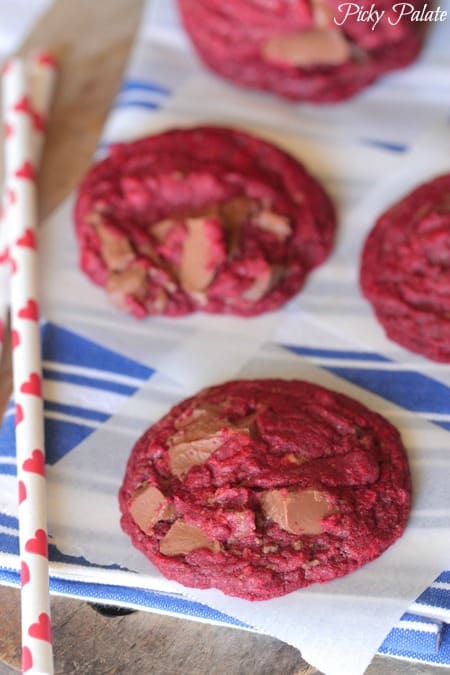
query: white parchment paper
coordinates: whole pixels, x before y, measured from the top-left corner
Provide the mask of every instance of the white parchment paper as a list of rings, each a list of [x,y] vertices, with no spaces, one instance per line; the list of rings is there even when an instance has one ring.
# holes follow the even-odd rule
[[[261,349],[244,367],[238,375],[246,378],[263,377],[280,377],[306,379],[350,395],[385,416],[399,428],[409,455],[414,487],[414,506],[405,535],[378,559],[345,578],[292,593],[281,598],[254,603],[224,596],[221,592],[188,589],[167,580],[137,551],[130,546],[128,539],[120,530],[117,494],[131,446],[139,434],[189,392],[164,375],[154,375],[143,389],[127,401],[123,409],[58,464],[49,470],[50,492],[49,510],[51,514],[50,530],[58,547],[70,555],[83,555],[92,562],[103,564],[117,563],[137,573],[132,585],[166,591],[179,592],[246,622],[261,631],[275,636],[299,648],[304,658],[329,675],[356,675],[362,673],[390,629],[419,594],[449,562],[450,518],[450,494],[445,470],[448,466],[448,433],[427,421],[314,366],[282,349],[270,346]],[[102,571],[103,582],[109,583],[108,572]]]

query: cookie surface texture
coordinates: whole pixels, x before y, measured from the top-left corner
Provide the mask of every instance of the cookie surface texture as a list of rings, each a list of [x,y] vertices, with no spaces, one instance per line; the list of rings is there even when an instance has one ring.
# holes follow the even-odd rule
[[[226,594],[252,600],[262,600],[282,595],[317,582],[324,582],[347,574],[377,557],[403,533],[410,508],[411,483],[406,453],[397,430],[390,423],[351,398],[304,381],[271,380],[232,381],[206,390],[176,406],[140,438],[131,453],[119,496],[122,527],[132,541],[166,577],[195,588],[218,588]]]
[[[450,174],[438,177],[420,186],[389,209],[379,218],[365,242],[361,262],[360,280],[363,293],[371,303],[388,337],[403,346],[432,360],[450,363]]]
[[[373,5],[369,18],[367,7],[353,3],[341,3],[331,0],[230,0],[177,0],[183,24],[200,58],[211,70],[241,86],[268,91],[292,100],[325,103],[346,99],[363,89],[384,73],[407,66],[418,56],[424,35],[424,22],[411,21],[411,15],[401,17],[400,7],[387,0],[380,0]],[[408,5],[411,12],[423,8],[424,2],[416,0]]]
[[[116,147],[107,158],[92,168],[80,186],[75,209],[75,221],[80,250],[80,265],[93,281],[105,287],[115,304],[138,317],[155,314],[181,316],[197,310],[250,316],[277,309],[301,289],[309,271],[325,259],[332,247],[336,221],[333,205],[319,184],[297,160],[275,146],[243,132],[223,128],[204,127],[171,131]]]

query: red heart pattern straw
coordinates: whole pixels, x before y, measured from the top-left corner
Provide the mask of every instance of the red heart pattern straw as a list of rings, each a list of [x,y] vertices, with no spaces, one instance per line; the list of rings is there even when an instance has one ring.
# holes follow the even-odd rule
[[[7,230],[7,258],[10,263],[10,304],[13,352],[13,379],[16,408],[16,443],[19,509],[19,533],[21,564],[22,671],[29,674],[36,673],[51,675],[54,671],[50,616],[44,439],[43,406],[38,299],[36,219],[37,213],[36,177],[43,141],[43,131],[55,79],[55,64],[52,56],[45,54],[36,55],[26,64],[17,59],[10,60],[4,69],[2,80],[5,134],[5,183],[2,226]]]
[[[47,117],[53,93],[56,76],[56,61],[53,55],[46,51],[41,51],[32,55],[26,62],[27,92],[22,98],[11,103],[13,110],[3,116],[3,136],[5,144],[14,136],[16,129],[14,113],[21,113],[29,116],[32,129],[31,148],[30,155],[33,161],[29,163],[36,169],[39,167],[44,138]],[[5,185],[0,216],[0,287],[7,289],[9,282],[10,271],[8,261],[13,269],[16,263],[9,258],[8,234],[5,224],[8,209],[17,202],[17,194],[11,186]],[[7,315],[9,304],[6,296],[0,299],[0,355],[4,336],[4,328],[7,323]],[[34,232],[28,228],[24,234],[22,245],[35,248]],[[3,75],[6,82],[6,76],[11,74],[14,69],[13,62],[9,61],[3,67]]]

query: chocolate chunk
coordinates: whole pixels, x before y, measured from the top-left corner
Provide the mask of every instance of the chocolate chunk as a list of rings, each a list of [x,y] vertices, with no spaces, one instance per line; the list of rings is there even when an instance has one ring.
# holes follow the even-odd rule
[[[262,508],[265,516],[273,520],[283,529],[294,534],[319,534],[323,531],[321,522],[324,517],[331,514],[333,510],[324,493],[314,489],[290,491],[284,488],[265,491],[260,496]]]
[[[170,471],[182,481],[192,466],[203,464],[226,440],[231,433],[244,433],[253,438],[256,436],[256,426],[254,415],[248,416],[235,425],[228,420],[219,406],[205,406],[205,408],[192,409],[189,414],[177,420],[175,424],[177,431],[171,439],[171,445],[168,452]]]
[[[227,420],[221,407],[212,405],[205,405],[204,407],[191,409],[175,421],[174,425],[177,431],[173,438],[174,442],[196,440],[220,430],[227,425]]]
[[[302,67],[311,67],[321,65],[340,65],[350,60],[351,54],[350,46],[339,29],[312,28],[307,30],[296,33],[271,37],[265,44],[263,48],[264,57],[270,61]]]
[[[281,215],[267,209],[264,209],[254,217],[252,222],[258,225],[259,227],[276,235],[278,239],[284,241],[292,232],[289,220],[286,216]]]
[[[227,248],[229,256],[234,256],[238,249],[242,236],[242,231],[245,224],[250,221],[253,215],[258,212],[259,203],[255,200],[244,195],[226,201],[220,204],[219,212],[221,217],[223,227],[225,231],[227,242]]]
[[[256,414],[251,414],[243,418],[231,427],[233,431],[247,434],[250,438],[255,439],[258,437],[256,418]]]
[[[126,236],[117,230],[104,224],[100,224],[96,230],[100,239],[100,251],[103,259],[110,270],[115,271],[122,271],[134,260],[136,256],[134,251]]]
[[[170,470],[176,476],[182,480],[192,466],[203,464],[209,457],[224,441],[224,431],[227,421],[219,409],[212,407],[203,409],[193,409],[188,415],[177,421],[176,426],[178,430],[172,439],[172,443],[168,453]]]
[[[169,465],[172,473],[181,480],[193,466],[204,464],[214,451],[218,449],[224,442],[224,437],[222,432],[219,432],[206,438],[178,443],[169,449]]]
[[[167,218],[151,225],[148,230],[151,235],[155,238],[158,243],[164,242],[169,232],[174,226],[175,220],[171,218]]]
[[[133,519],[143,532],[148,533],[152,530],[154,524],[161,520],[173,520],[175,517],[175,508],[157,487],[148,484],[144,484],[138,488],[132,498],[129,509],[131,515]]]
[[[202,548],[207,548],[214,552],[220,551],[220,543],[213,541],[206,536],[200,528],[186,524],[183,520],[177,520],[171,527],[160,543],[160,553],[167,556],[185,555],[195,550]]]
[[[258,201],[250,197],[243,195],[225,201],[219,205],[219,214],[224,219],[225,225],[232,228],[236,227],[240,227],[248,221],[254,213],[258,211],[259,207]]]
[[[186,219],[187,234],[184,244],[182,258],[179,273],[180,282],[185,291],[192,293],[200,292],[206,289],[214,278],[216,271],[216,262],[213,257],[213,243],[211,239],[214,234],[214,228],[219,230],[220,235],[220,223],[215,219],[200,218],[190,218]]]

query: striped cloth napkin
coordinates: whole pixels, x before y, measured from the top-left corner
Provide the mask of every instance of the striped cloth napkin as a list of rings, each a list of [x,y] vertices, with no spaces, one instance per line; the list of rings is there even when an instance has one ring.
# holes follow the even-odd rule
[[[328,108],[290,105],[263,94],[239,91],[203,70],[180,28],[171,0],[152,1],[146,8],[125,80],[110,116],[99,150],[100,157],[113,142],[173,126],[207,122],[238,124],[284,145],[306,162],[325,185],[338,205],[342,225],[334,256],[313,275],[307,288],[281,312],[249,321],[195,316],[175,321],[160,318],[127,322],[78,271],[69,200],[43,227],[41,247],[45,272],[42,282],[45,416],[50,497],[51,583],[54,592],[271,633],[300,648],[305,658],[329,675],[362,673],[375,651],[430,664],[450,664],[450,571],[442,571],[450,562],[449,546],[450,504],[445,478],[450,425],[449,368],[428,362],[387,341],[355,288],[359,248],[375,214],[417,181],[449,168],[448,100],[445,96],[450,58],[445,26],[434,26],[423,58],[408,70],[388,77],[356,100]],[[119,531],[116,495],[129,451],[140,432],[178,400],[205,385],[235,376],[284,375],[308,378],[355,396],[399,426],[409,451],[416,489],[415,510],[405,537],[374,563],[341,581],[256,605],[226,598],[215,591],[195,591],[167,581],[142,558]],[[18,584],[18,550],[12,402],[0,434],[0,579],[5,583]]]

